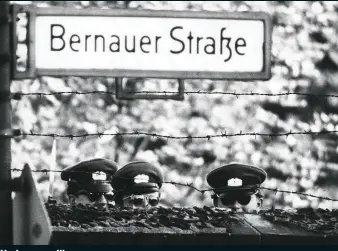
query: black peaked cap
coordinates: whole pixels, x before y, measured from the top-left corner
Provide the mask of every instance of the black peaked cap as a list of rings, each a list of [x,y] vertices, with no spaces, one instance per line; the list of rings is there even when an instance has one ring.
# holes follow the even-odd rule
[[[206,179],[209,185],[213,188],[218,189],[216,188],[226,187],[228,184],[228,180],[234,178],[238,178],[242,180],[242,187],[231,187],[232,190],[239,190],[244,189],[248,187],[256,185],[258,186],[264,182],[267,176],[266,172],[262,169],[254,166],[232,163],[233,164],[226,165],[213,170],[207,175]]]
[[[158,167],[148,162],[142,161],[136,161],[127,164],[117,171],[113,177],[112,181],[112,185],[113,189],[118,191],[126,189],[129,192],[135,194],[140,194],[153,192],[157,191],[161,188],[163,181],[163,175],[162,170]],[[134,183],[134,178],[138,175],[142,174],[149,176],[149,183],[142,182],[144,183]],[[158,188],[153,185],[152,183],[156,183],[158,186]]]
[[[67,181],[71,180],[69,179],[84,180],[91,179],[91,173],[97,172],[99,171],[104,172],[109,175],[111,175],[115,174],[118,169],[118,164],[110,160],[102,158],[96,158],[89,160],[80,162],[72,166],[66,168],[62,171],[61,175],[61,179]],[[83,172],[85,173],[80,173]]]

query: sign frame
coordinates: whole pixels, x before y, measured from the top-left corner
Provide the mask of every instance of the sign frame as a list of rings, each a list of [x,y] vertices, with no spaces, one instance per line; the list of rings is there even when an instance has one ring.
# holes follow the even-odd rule
[[[94,8],[80,9],[68,7],[46,7],[26,6],[25,9],[28,13],[28,56],[29,76],[66,76],[105,77],[150,78],[177,79],[217,79],[240,80],[248,81],[251,80],[269,80],[271,77],[271,58],[272,36],[272,22],[271,17],[268,13],[262,12],[213,12],[209,11],[197,12],[179,11],[157,10],[112,9],[98,9]],[[103,69],[98,70],[78,69],[38,69],[35,65],[35,36],[36,32],[35,27],[36,18],[40,16],[90,16],[117,17],[136,17],[163,18],[224,19],[251,20],[259,20],[264,23],[263,64],[263,69],[259,72],[217,72],[203,71],[199,72],[193,71],[165,71],[153,70]]]

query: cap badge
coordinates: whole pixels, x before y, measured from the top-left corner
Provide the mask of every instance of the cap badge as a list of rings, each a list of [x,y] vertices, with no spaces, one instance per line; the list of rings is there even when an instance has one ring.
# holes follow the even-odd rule
[[[228,186],[234,187],[238,187],[242,186],[242,180],[238,178],[231,178],[233,179],[229,179],[228,182]]]
[[[141,174],[134,177],[134,183],[148,183],[149,181],[149,176],[144,174]]]
[[[99,172],[94,172],[92,175],[92,179],[94,180],[101,181],[105,181],[107,180],[107,176],[106,173],[105,173],[101,171],[97,171]]]

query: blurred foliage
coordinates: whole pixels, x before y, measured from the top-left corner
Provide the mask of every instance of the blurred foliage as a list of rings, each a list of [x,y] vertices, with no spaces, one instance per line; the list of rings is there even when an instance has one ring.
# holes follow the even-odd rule
[[[42,133],[71,133],[120,132],[137,130],[172,135],[201,135],[238,132],[276,132],[314,130],[338,130],[338,98],[321,98],[291,95],[279,97],[253,96],[201,95],[185,95],[184,102],[159,100],[151,101],[119,101],[110,95],[90,95],[30,96],[13,102],[13,123],[15,127]],[[208,172],[217,167],[234,161],[259,166],[266,170],[269,176],[263,186],[273,188],[310,193],[319,196],[338,198],[338,160],[337,135],[315,137],[298,135],[286,137],[245,137],[219,138],[207,140],[168,140],[150,137],[95,137],[84,139],[57,139],[58,168],[62,169],[79,161],[96,157],[105,157],[117,161],[121,166],[134,159],[146,159],[162,166],[165,174],[165,180],[192,184],[200,189],[208,187],[205,178]],[[274,93],[291,91],[324,94],[338,93],[338,39],[338,4],[334,1],[321,2],[275,1],[264,2],[256,1],[177,1],[173,2],[167,1],[81,1],[34,1],[33,4],[40,6],[68,6],[79,7],[149,9],[204,11],[264,11],[270,13],[273,19],[273,56],[272,79],[266,82],[254,81],[247,82],[198,80],[186,81],[186,90],[251,92]],[[34,92],[67,91],[115,90],[114,79],[72,77],[61,79],[45,77],[31,81],[13,81],[12,91]],[[12,145],[13,167],[20,168],[27,161],[37,169],[48,169],[52,138],[27,137],[14,139]],[[209,193],[202,195],[186,187],[163,185],[163,204],[169,206],[200,206],[213,204]],[[266,207],[313,207],[338,208],[338,203],[283,193],[273,193],[263,190]],[[140,90],[175,90],[175,81],[151,79],[136,84],[130,81],[131,85]],[[47,174],[36,174],[43,197],[47,196],[48,178]],[[56,196],[65,201],[65,184],[59,178],[56,185]]]

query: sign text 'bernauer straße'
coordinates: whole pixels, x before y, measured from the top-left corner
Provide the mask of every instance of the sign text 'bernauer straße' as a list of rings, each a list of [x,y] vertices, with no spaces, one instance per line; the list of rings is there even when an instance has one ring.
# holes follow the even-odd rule
[[[127,35],[110,33],[102,34],[97,33],[79,34],[67,31],[67,25],[55,23],[50,25],[50,51],[57,52],[68,50],[81,53],[85,52],[106,53],[110,53],[114,54],[122,52],[130,53],[153,54],[157,54],[166,49],[172,54],[177,55],[195,54],[214,55],[222,55],[225,63],[231,60],[234,54],[240,56],[244,56],[247,51],[247,40],[243,37],[232,37],[227,34],[227,27],[220,27],[217,37],[206,34],[199,34],[188,29],[183,26],[178,25],[171,28],[166,36],[158,35],[151,35],[139,35]],[[169,48],[165,48],[161,44],[165,41],[169,44]]]

